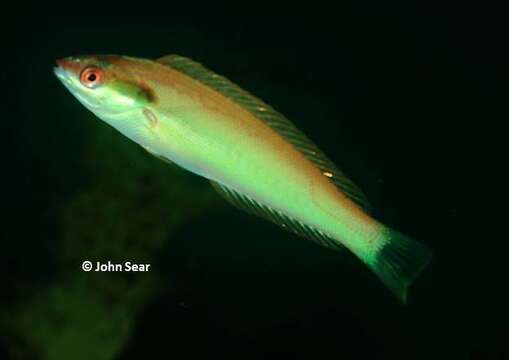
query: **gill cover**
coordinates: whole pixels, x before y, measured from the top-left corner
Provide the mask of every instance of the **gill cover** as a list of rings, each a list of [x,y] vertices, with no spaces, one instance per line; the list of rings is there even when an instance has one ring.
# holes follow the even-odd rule
[[[114,80],[109,84],[110,91],[114,93],[113,97],[118,103],[119,106],[127,105],[133,108],[140,108],[144,107],[152,102],[153,98],[151,91],[147,87],[143,86],[139,83],[134,82],[130,81]]]

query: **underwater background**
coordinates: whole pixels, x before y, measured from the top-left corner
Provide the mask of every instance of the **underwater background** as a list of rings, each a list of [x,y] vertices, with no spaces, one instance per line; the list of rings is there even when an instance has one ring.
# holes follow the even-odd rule
[[[377,1],[337,3],[336,8],[306,15],[222,11],[213,14],[200,6],[141,4],[107,9],[104,4],[68,3],[63,7],[17,5],[1,25],[4,39],[2,59],[3,197],[0,251],[0,359],[146,359],[159,358],[324,359],[337,358],[478,359],[509,358],[507,236],[498,220],[485,225],[481,218],[499,210],[477,204],[478,198],[491,197],[493,189],[478,182],[479,175],[496,178],[496,171],[484,171],[487,161],[482,151],[498,142],[484,133],[494,119],[507,120],[507,25],[485,7]],[[411,288],[408,305],[402,306],[370,271],[352,255],[328,250],[229,206],[203,179],[155,158],[98,119],[75,100],[53,75],[55,58],[90,53],[127,55],[153,59],[172,53],[186,56],[225,76],[283,113],[311,138],[369,197],[377,219],[429,246],[435,254],[430,265]],[[151,263],[151,271],[142,273],[87,273],[80,270],[83,260]]]

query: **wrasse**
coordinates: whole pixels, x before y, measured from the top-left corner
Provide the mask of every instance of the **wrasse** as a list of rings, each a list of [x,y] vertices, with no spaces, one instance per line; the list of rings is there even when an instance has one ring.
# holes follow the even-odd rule
[[[290,231],[332,249],[348,249],[366,264],[401,301],[406,303],[408,287],[430,260],[431,253],[426,247],[377,221],[369,216],[369,205],[362,191],[339,170],[316,145],[279,112],[223,77],[187,58],[176,55],[166,56],[155,61],[124,56],[106,55],[97,56],[70,57],[59,60],[54,70],[57,77],[78,100],[98,117],[157,157],[169,161],[210,180],[214,188],[228,201],[237,207],[269,220]]]

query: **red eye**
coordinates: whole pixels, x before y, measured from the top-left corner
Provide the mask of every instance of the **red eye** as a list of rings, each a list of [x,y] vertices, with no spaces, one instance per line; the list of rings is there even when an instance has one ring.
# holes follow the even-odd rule
[[[97,67],[91,66],[86,68],[81,72],[80,79],[81,83],[85,86],[90,88],[94,88],[100,84],[102,83],[104,75],[103,71],[99,68]]]

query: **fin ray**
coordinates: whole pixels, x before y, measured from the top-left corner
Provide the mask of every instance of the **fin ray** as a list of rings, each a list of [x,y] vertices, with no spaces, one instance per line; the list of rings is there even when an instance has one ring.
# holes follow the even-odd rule
[[[326,234],[318,230],[288,216],[251,198],[217,182],[211,181],[213,188],[232,205],[251,214],[258,216],[276,224],[282,228],[302,237],[309,239],[325,247],[337,250],[343,250],[344,246]]]
[[[384,237],[385,245],[381,248],[376,256],[375,261],[370,263],[370,266],[375,273],[400,301],[405,304],[407,301],[407,296],[408,288],[428,264],[432,256],[431,252],[427,247],[395,230],[386,227],[382,233]]]
[[[334,184],[347,196],[359,206],[369,213],[371,208],[363,192],[337,168],[315,144],[291,122],[283,115],[275,110],[260,99],[245,91],[228,79],[209,70],[199,63],[185,57],[177,55],[169,55],[156,60],[158,62],[182,73],[212,88],[241,106],[265,123],[289,142],[305,156]]]

